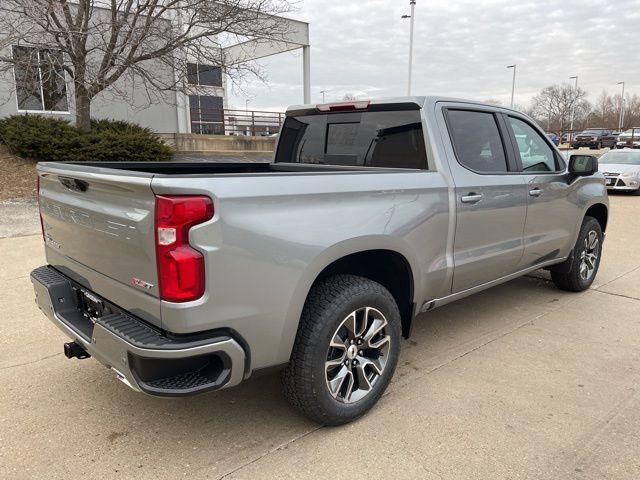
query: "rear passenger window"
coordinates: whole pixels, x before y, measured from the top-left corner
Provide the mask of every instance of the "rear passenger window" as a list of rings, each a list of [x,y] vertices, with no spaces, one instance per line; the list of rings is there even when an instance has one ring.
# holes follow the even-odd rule
[[[462,110],[448,110],[447,115],[451,137],[459,163],[471,170],[480,173],[503,173],[507,171],[507,165],[505,153],[501,137],[495,117],[492,113]]]

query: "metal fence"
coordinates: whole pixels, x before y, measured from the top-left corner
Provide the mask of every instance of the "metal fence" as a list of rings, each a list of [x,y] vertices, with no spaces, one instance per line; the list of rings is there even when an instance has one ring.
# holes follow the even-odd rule
[[[275,135],[279,132],[285,117],[285,113],[277,112],[246,110],[220,109],[190,109],[191,121],[191,132],[197,134],[222,135],[265,136]]]

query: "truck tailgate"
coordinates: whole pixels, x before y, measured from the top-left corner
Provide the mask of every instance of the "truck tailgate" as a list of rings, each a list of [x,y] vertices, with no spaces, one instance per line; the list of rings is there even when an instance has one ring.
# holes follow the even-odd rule
[[[40,164],[38,168],[39,174],[39,200],[48,262],[81,284],[101,295],[123,308],[132,308],[144,319],[160,325],[160,308],[155,251],[154,216],[155,197],[151,189],[152,174],[129,172],[67,164]]]

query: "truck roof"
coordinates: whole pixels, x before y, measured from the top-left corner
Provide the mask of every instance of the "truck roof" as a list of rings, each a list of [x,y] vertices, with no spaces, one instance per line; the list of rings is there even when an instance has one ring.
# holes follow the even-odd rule
[[[388,97],[368,99],[360,99],[352,101],[338,102],[326,102],[327,105],[346,103],[354,103],[368,101],[370,105],[414,104],[421,108],[434,105],[438,102],[451,102],[460,103],[483,106],[488,106],[504,110],[516,112],[522,114],[513,109],[499,105],[490,104],[483,102],[444,96],[400,96],[396,97]],[[286,115],[298,114],[312,110],[316,110],[316,107],[321,104],[314,104],[302,104],[289,106],[286,111]]]

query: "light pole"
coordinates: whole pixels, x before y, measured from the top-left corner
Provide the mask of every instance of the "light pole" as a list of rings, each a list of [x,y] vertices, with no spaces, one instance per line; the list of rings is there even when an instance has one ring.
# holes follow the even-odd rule
[[[325,101],[325,96],[326,90],[321,90],[320,92],[322,95],[322,102],[324,105]]]
[[[250,101],[250,99],[246,99],[245,102],[245,112],[248,113],[248,104]]]
[[[576,105],[575,104],[577,100],[578,84],[578,76],[576,75],[568,78],[571,80],[571,79],[575,80],[574,87],[574,94],[575,96],[572,103],[572,107],[570,123],[570,134],[569,132],[570,139],[570,143],[573,132],[574,125],[575,109]]]
[[[402,19],[410,18],[410,32],[409,53],[408,72],[407,95],[411,95],[412,72],[413,52],[414,23],[415,11],[416,0],[410,0],[411,14],[409,15],[402,15]]]
[[[506,68],[511,69],[513,69],[513,74],[512,85],[511,96],[510,107],[513,108],[514,104],[515,80],[516,82],[516,70],[517,66],[518,65],[514,64],[506,67]]]
[[[624,96],[625,90],[625,83],[623,80],[622,82],[618,82],[617,85],[622,85],[621,99],[620,104],[620,113],[618,130],[621,131],[623,127],[624,121],[624,106],[625,100]]]

